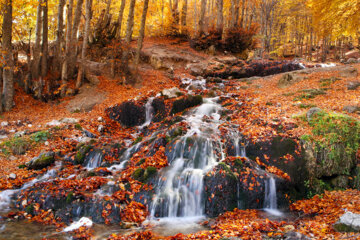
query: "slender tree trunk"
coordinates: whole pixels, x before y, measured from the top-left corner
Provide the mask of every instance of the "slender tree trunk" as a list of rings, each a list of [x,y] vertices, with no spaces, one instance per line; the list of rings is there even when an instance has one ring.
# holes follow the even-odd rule
[[[80,88],[81,85],[83,80],[84,74],[84,61],[86,60],[86,56],[88,44],[90,33],[90,28],[92,8],[92,0],[86,0],[85,7],[85,24],[84,37],[83,41],[81,57],[82,61],[79,71],[76,84],[76,88]]]
[[[187,35],[187,16],[188,0],[183,0],[182,12],[181,17],[181,30],[183,35]]]
[[[216,28],[217,32],[222,34],[223,28],[223,0],[217,0],[217,17]]]
[[[44,0],[43,7],[43,30],[42,43],[41,70],[41,76],[44,78],[47,74],[48,67],[47,63],[48,57],[48,0]]]
[[[6,0],[4,4],[4,9],[2,31],[2,45],[3,59],[5,63],[3,67],[3,85],[4,107],[4,111],[8,111],[12,108],[14,95],[13,68],[14,67],[12,51],[12,0]]]
[[[208,1],[204,0],[201,0],[200,18],[199,21],[199,36],[203,35],[205,32],[205,20],[206,6],[206,2]]]
[[[197,11],[197,0],[194,0],[194,31],[196,36],[198,34],[197,27],[198,25],[197,14],[198,16]]]
[[[127,21],[127,27],[125,41],[128,45],[131,41],[133,32],[134,20],[134,12],[135,8],[136,0],[130,0],[129,13]]]
[[[33,52],[33,63],[31,68],[32,70],[32,79],[38,79],[40,74],[40,70],[41,50],[41,43],[42,23],[42,0],[39,0],[38,2],[37,11],[36,30],[34,51]]]
[[[61,68],[61,46],[63,41],[64,31],[63,33],[64,23],[63,15],[64,11],[64,8],[66,0],[59,0],[58,9],[58,19],[57,26],[56,39],[55,56],[56,60],[55,61],[55,66],[60,72]]]
[[[3,69],[4,68],[0,67],[0,113],[4,112],[3,111],[3,103],[2,99],[3,91],[2,92],[3,88]]]
[[[62,66],[62,82],[61,95],[64,96],[66,91],[66,87],[68,80],[68,68],[70,55],[71,45],[70,47],[71,42],[71,38],[72,32],[71,34],[72,26],[72,22],[73,6],[74,0],[69,0],[69,3],[67,7],[68,11],[67,12],[67,19],[66,38],[65,53],[64,62]]]
[[[144,37],[145,35],[146,19],[148,8],[148,6],[149,0],[144,0],[144,4],[142,16],[141,20],[141,24],[140,29],[139,36],[137,44],[137,48],[135,58],[135,64],[138,65],[140,60],[140,54],[143,44]]]
[[[121,37],[121,33],[122,27],[123,17],[126,1],[127,0],[122,0],[121,3],[121,5],[118,18],[118,26],[117,33],[116,37],[120,39]]]
[[[245,0],[242,0],[242,4],[241,19],[241,25],[240,23],[241,28],[244,28],[244,24],[245,20],[244,22],[245,11],[245,7],[246,3]]]

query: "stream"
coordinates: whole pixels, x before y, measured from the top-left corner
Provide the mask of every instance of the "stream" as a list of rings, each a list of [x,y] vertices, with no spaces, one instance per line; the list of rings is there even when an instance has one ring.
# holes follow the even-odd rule
[[[149,216],[141,228],[121,229],[119,225],[108,225],[94,224],[94,239],[103,239],[113,233],[129,233],[142,230],[150,225],[152,231],[163,236],[168,236],[180,233],[192,233],[207,229],[199,223],[209,218],[205,213],[205,205],[204,176],[218,165],[226,156],[225,145],[219,128],[224,122],[221,116],[223,109],[220,103],[220,97],[204,98],[203,103],[187,112],[184,116],[183,122],[188,126],[187,132],[177,141],[168,160],[169,166],[160,170],[155,181],[155,193],[149,206]],[[45,226],[23,220],[16,222],[9,222],[3,219],[0,223],[0,239],[30,239],[39,239],[46,237],[60,239],[71,239],[70,234],[55,231],[55,226]],[[57,173],[62,163],[58,163],[42,176],[25,184],[19,190],[7,190],[0,192],[0,214],[5,214],[13,209],[13,197],[20,192],[42,182],[51,181],[57,177]],[[278,210],[276,188],[276,179],[270,175],[265,182],[265,190],[262,194],[264,199],[263,205],[265,218],[269,216],[282,217],[284,213]],[[117,174],[126,168],[127,164],[130,159],[152,135],[127,149],[120,158],[120,164],[116,164],[107,168],[112,173]],[[237,128],[228,129],[228,134],[235,147],[235,157],[246,157],[246,149],[241,143],[241,135]],[[84,166],[88,171],[100,167],[102,160],[102,152],[93,151]],[[190,94],[193,89],[206,89],[206,81],[200,80],[184,79],[183,83]],[[146,104],[146,122],[139,127],[139,131],[151,124],[153,116],[153,109],[151,104],[154,98],[150,98]],[[236,190],[237,204],[241,208],[241,197],[239,183]],[[79,209],[77,219],[81,217],[81,209]],[[106,196],[104,192],[100,191],[99,196]],[[261,171],[260,167],[256,168]]]

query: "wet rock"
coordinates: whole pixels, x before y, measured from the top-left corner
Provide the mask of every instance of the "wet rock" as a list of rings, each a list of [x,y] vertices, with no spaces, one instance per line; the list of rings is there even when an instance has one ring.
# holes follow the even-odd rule
[[[233,173],[231,172],[230,167],[223,163],[221,163],[211,172],[207,174],[204,178],[205,200],[205,212],[207,216],[212,217],[218,216],[218,215],[227,211],[231,211],[237,207],[237,191],[236,193],[237,185],[237,179]]]
[[[196,106],[202,104],[203,102],[202,96],[199,95],[195,96],[189,95],[181,99],[174,101],[171,113],[174,114],[181,112],[188,108]]]
[[[55,153],[53,152],[46,152],[48,153],[43,153],[39,155],[40,156],[34,158],[26,164],[29,169],[38,170],[40,170],[49,166],[55,162]]]
[[[92,138],[96,138],[97,136],[89,131],[85,130],[83,132],[86,137]]]
[[[346,68],[341,71],[340,70],[340,75],[341,77],[350,78],[354,78],[358,76],[358,70],[356,68],[352,67],[347,67],[349,68]]]
[[[343,107],[343,108],[342,110],[346,112],[351,113],[360,112],[360,108],[359,106],[350,105]]]
[[[307,120],[310,121],[311,121],[312,117],[316,114],[322,111],[323,110],[317,107],[314,107],[310,109],[309,110],[306,115],[307,116]]]
[[[161,91],[161,95],[167,98],[169,98],[169,99],[178,97],[181,93],[181,91],[176,87],[172,87],[174,88],[166,89],[165,89]]]
[[[304,78],[304,77],[299,75],[295,73],[286,73],[282,75],[282,76],[278,82],[278,87],[287,87],[292,85],[303,80]]]
[[[145,121],[146,116],[145,112],[145,108],[144,105],[137,104],[135,101],[127,101],[113,107],[107,109],[106,111],[109,116],[111,119],[116,121],[127,127],[130,127],[142,125]]]
[[[152,103],[151,105],[153,109],[153,117],[152,121],[155,122],[159,122],[163,120],[168,114],[166,110],[166,108],[164,100],[160,98],[155,98]]]
[[[360,214],[356,214],[351,212],[346,212],[346,213],[342,215],[338,221],[334,224],[334,229],[339,232],[359,232],[360,230]]]
[[[350,90],[355,90],[360,87],[360,81],[352,81],[347,84],[347,89]]]

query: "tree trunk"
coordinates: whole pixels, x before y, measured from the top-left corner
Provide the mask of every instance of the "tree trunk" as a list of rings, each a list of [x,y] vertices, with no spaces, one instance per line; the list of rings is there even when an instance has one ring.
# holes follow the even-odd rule
[[[135,64],[138,65],[140,60],[140,54],[143,44],[144,37],[145,33],[146,19],[148,8],[148,6],[149,0],[144,0],[144,4],[143,11],[142,15],[141,22],[140,30],[137,44],[137,48],[135,58]]]
[[[3,85],[4,107],[4,111],[8,111],[12,108],[13,104],[14,91],[13,72],[13,67],[12,42],[12,0],[6,0],[4,4],[3,22],[2,29],[2,48],[4,64],[3,69]]]
[[[246,0],[242,0],[242,4],[241,19],[241,25],[240,23],[241,28],[244,28],[244,23],[245,23],[244,19],[245,13],[245,4],[246,6],[245,1]],[[237,20],[238,22],[238,19]]]
[[[121,5],[118,18],[118,26],[117,33],[116,37],[120,39],[121,37],[122,24],[124,11],[126,2],[126,0],[122,0],[121,3]]]
[[[201,0],[200,18],[199,21],[199,36],[203,35],[205,31],[205,20],[206,4],[206,0]]]
[[[223,26],[223,0],[217,0],[217,13],[216,30],[217,32],[222,34]]]
[[[2,97],[3,93],[2,95],[3,85],[3,69],[4,68],[0,67],[0,113],[4,112],[3,111],[3,104]]]
[[[72,24],[72,20],[73,6],[74,0],[69,0],[69,3],[67,7],[68,8],[67,15],[67,21],[66,36],[65,55],[64,62],[62,66],[62,82],[61,95],[64,96],[66,91],[66,87],[68,80],[68,67],[69,63],[70,53],[71,45],[70,47],[71,42],[71,38],[72,32],[71,34]]]
[[[76,84],[76,88],[80,88],[81,85],[83,80],[84,72],[84,65],[83,63],[86,59],[86,55],[88,44],[90,32],[91,15],[92,9],[92,0],[86,0],[85,7],[85,26],[84,37],[83,41],[81,57],[82,61],[79,71]]]
[[[33,63],[31,68],[32,72],[32,79],[38,79],[40,74],[40,70],[41,50],[41,42],[42,22],[42,0],[38,0],[37,13],[35,42],[33,54]]]
[[[48,0],[43,0],[43,30],[42,43],[41,70],[41,75],[43,78],[46,77],[48,68],[47,62],[48,58]]]
[[[187,35],[187,16],[188,4],[188,0],[183,0],[182,12],[181,17],[181,30],[183,35]]]
[[[63,14],[64,12],[65,0],[59,0],[58,11],[58,19],[57,26],[56,39],[55,56],[56,60],[55,61],[55,65],[56,69],[60,71],[61,69],[61,46],[63,41],[64,31],[63,33],[64,23]]]

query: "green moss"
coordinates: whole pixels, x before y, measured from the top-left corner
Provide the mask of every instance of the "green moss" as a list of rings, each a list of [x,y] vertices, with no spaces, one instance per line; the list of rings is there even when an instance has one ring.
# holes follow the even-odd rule
[[[34,209],[35,211],[34,206],[35,205],[31,204],[29,205],[25,208],[25,212],[29,214],[34,215]]]
[[[22,169],[26,167],[27,166],[23,164],[17,166],[19,167],[17,168]]]
[[[69,204],[73,201],[74,195],[72,191],[68,193],[66,197],[66,203]]]
[[[51,134],[47,131],[41,131],[37,132],[31,135],[31,139],[36,142],[43,142],[48,140],[51,136]]]
[[[225,163],[223,162],[221,162],[217,165],[223,170],[224,170],[229,177],[237,179],[236,178],[236,177],[233,172],[232,172],[230,167]]]
[[[133,143],[133,145],[134,145],[142,141],[143,139],[144,138],[140,136],[138,137],[137,137]]]
[[[321,88],[323,89],[306,89],[299,91],[303,94],[301,94],[294,98],[294,101],[297,101],[307,99],[312,99],[316,97],[317,96],[321,95],[325,95],[327,89]]]
[[[327,87],[329,86],[333,83],[339,80],[341,80],[340,78],[332,77],[330,78],[324,78],[319,80],[321,88],[322,87]]]
[[[0,147],[2,148],[2,153],[11,152],[16,155],[22,155],[26,153],[29,149],[31,149],[33,142],[33,141],[34,140],[23,137],[15,137],[11,139],[9,139],[9,140],[2,143],[1,143]]]
[[[157,173],[157,169],[154,167],[151,166],[147,167],[144,174],[144,178],[143,181],[146,182],[153,176]]]
[[[307,109],[312,108],[317,106],[314,104],[301,104],[300,103],[299,108],[303,109]]]
[[[75,129],[82,131],[83,130],[82,126],[78,123],[75,124]]]
[[[132,176],[135,180],[142,182],[144,178],[144,176],[145,170],[141,168],[136,169],[133,173]]]
[[[244,165],[242,160],[238,158],[234,161],[234,167],[239,171],[241,171],[242,170]]]
[[[76,154],[75,157],[74,162],[75,160],[75,164],[83,164],[84,161],[87,153],[90,152],[90,151],[93,147],[90,145],[82,145]]]
[[[140,166],[141,165],[145,162],[145,158],[140,159],[137,163],[136,166]]]

